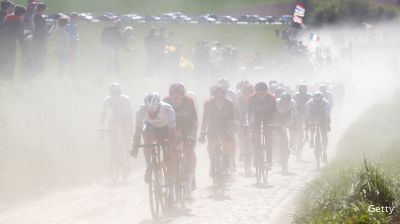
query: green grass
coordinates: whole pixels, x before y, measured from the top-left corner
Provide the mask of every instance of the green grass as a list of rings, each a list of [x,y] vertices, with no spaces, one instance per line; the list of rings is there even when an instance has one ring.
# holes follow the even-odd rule
[[[378,206],[394,205],[398,206],[400,202],[400,162],[400,119],[397,113],[400,107],[400,101],[394,100],[388,103],[378,105],[363,114],[354,125],[347,130],[340,142],[338,148],[337,158],[322,170],[321,176],[312,182],[305,191],[294,223],[389,223],[391,218],[398,216],[399,210],[391,216],[385,213],[372,213],[368,212],[368,206],[372,204]]]
[[[50,1],[45,1],[49,6],[49,10],[53,12],[69,12],[73,11],[86,12],[105,12],[109,11],[127,13],[136,13],[140,14],[155,13],[159,13],[171,11],[181,11],[187,13],[193,13],[214,12],[220,10],[224,10],[232,8],[248,7],[253,5],[275,3],[284,2],[288,2],[291,0],[145,0],[70,0],[52,0]],[[25,4],[26,0],[17,0],[18,3]]]

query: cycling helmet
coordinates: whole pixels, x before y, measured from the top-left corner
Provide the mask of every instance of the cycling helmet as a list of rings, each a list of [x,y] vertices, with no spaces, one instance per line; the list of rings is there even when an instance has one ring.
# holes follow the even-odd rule
[[[119,84],[117,83],[112,83],[109,87],[109,91],[112,97],[113,96],[117,96],[121,95],[121,88]]]
[[[246,89],[249,84],[250,86],[250,82],[248,80],[244,79],[239,82],[238,83],[236,87],[237,90],[241,90],[242,91]]]
[[[305,83],[301,83],[300,85],[299,83],[298,90],[300,93],[306,93],[308,89],[307,85]]]
[[[169,95],[172,96],[184,96],[186,92],[185,89],[184,84],[182,83],[174,83],[170,85],[169,90]]]
[[[289,93],[286,92],[282,93],[281,98],[281,99],[283,102],[287,102],[291,101],[291,95]]]
[[[230,87],[229,81],[225,78],[219,78],[217,82],[217,85],[220,86],[226,90]]]
[[[161,99],[158,93],[156,92],[151,92],[147,94],[146,95],[144,100],[144,104],[146,108],[149,112],[154,112],[158,110],[161,104]]]
[[[276,97],[280,97],[284,92],[284,90],[282,86],[278,86],[274,89],[274,93]]]
[[[134,31],[133,27],[129,26],[128,26],[124,28],[124,34],[128,36],[132,36],[134,32]]]
[[[326,92],[328,88],[329,87],[325,84],[321,84],[319,87],[319,91],[322,92]]]
[[[255,87],[255,91],[258,92],[266,92],[268,91],[268,87],[266,83],[264,82],[260,82],[256,83]]]
[[[210,89],[211,96],[217,97],[221,97],[221,98],[226,96],[226,89],[221,86],[217,85],[213,86]]]
[[[318,91],[314,93],[313,96],[313,100],[317,102],[318,102],[322,101],[323,97],[323,94],[320,92]]]
[[[249,84],[247,85],[246,85],[243,91],[243,93],[247,94],[245,95],[249,95],[253,93],[254,93],[254,86],[250,84]]]
[[[273,85],[279,85],[278,81],[273,79],[269,80],[269,83],[268,83],[270,87]]]

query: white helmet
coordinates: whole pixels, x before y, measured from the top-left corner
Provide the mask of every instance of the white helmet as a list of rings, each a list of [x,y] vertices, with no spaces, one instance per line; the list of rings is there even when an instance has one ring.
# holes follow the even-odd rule
[[[226,91],[230,86],[229,81],[225,78],[219,78],[217,82],[217,85],[225,89]]]
[[[146,95],[144,101],[145,106],[148,112],[154,112],[158,110],[161,104],[161,99],[158,93],[156,92],[151,92],[147,94]]]
[[[112,83],[109,87],[109,91],[112,96],[117,96],[121,95],[121,88],[119,84],[117,83]]]

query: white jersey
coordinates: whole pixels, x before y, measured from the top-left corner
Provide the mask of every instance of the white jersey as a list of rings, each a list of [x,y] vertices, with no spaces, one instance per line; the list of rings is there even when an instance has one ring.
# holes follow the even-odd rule
[[[165,127],[172,128],[176,128],[176,119],[175,112],[170,104],[164,103],[166,102],[161,102],[160,110],[155,118],[155,119],[150,118],[146,109],[145,105],[142,105],[136,114],[136,126],[139,127],[143,127],[144,123],[148,123],[152,126],[159,128]]]
[[[121,96],[115,97],[108,96],[104,101],[102,117],[102,122],[105,122],[108,112],[111,112],[110,120],[122,122],[132,122],[132,114],[133,116],[132,109],[130,99],[128,96],[124,95],[119,95]]]

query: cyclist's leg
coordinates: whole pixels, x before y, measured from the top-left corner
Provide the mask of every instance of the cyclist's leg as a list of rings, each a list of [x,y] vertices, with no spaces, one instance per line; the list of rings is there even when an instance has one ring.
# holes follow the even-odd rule
[[[268,167],[270,170],[272,167],[272,156],[273,138],[273,133],[272,128],[266,128],[264,131],[265,138],[266,140],[265,144]]]
[[[196,163],[196,155],[194,149],[194,144],[192,143],[184,142],[183,146],[184,148],[184,160],[185,176],[185,183],[187,191],[187,197],[190,198],[192,189],[192,184],[194,180],[195,171]]]
[[[315,124],[313,121],[309,127],[310,137],[310,147],[312,147],[313,148],[315,144]]]
[[[290,152],[289,149],[288,131],[287,129],[283,128],[281,134],[280,138],[281,146],[281,157],[282,169],[283,173],[287,173],[288,160]]]
[[[145,175],[145,182],[148,182],[151,174],[150,171],[151,173],[150,167],[151,169],[151,156],[153,148],[145,147],[144,149],[143,147],[143,152],[145,159],[146,168]],[[152,144],[155,142],[156,138],[153,127],[149,126],[151,125],[146,125],[142,133],[143,139],[144,139],[144,143],[145,145]]]
[[[255,161],[254,165],[257,165],[258,157],[257,153],[260,149],[261,145],[261,133],[260,128],[254,127],[253,129],[252,127],[251,138],[252,147],[254,151],[254,161]]]
[[[323,159],[325,163],[327,160],[327,154],[328,138],[328,126],[326,125],[321,125],[321,131],[322,143]]]
[[[184,142],[183,146],[184,148],[184,152],[185,170],[185,174],[186,174],[188,178],[189,176],[193,177],[194,175],[196,164],[196,156],[194,148],[194,146],[192,143]]]
[[[214,162],[214,156],[216,148],[217,143],[217,138],[216,138],[212,136],[208,135],[207,138],[208,142],[207,149],[210,161],[210,166],[209,175],[212,179],[213,175],[213,170],[215,165]]]
[[[231,166],[232,157],[234,160],[235,150],[235,140],[234,136],[227,136],[223,139],[222,143],[224,160],[224,168],[226,172],[229,168],[233,168]]]
[[[300,120],[300,118],[297,122],[296,138],[297,144],[297,150],[296,148],[297,154],[297,158],[300,159],[302,154],[304,143],[304,134],[305,136],[304,129],[304,120]]]

